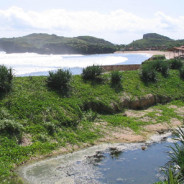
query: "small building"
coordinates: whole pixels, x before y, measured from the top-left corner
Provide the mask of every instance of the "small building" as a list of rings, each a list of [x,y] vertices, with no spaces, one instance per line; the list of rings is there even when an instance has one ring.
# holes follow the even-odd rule
[[[179,46],[181,47],[175,47],[172,49],[174,53],[174,56],[177,57],[184,57],[184,46]]]

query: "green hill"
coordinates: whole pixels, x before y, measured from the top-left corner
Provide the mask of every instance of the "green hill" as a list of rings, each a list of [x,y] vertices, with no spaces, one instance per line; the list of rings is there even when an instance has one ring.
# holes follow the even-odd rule
[[[124,50],[150,50],[148,49],[155,50],[167,50],[175,46],[179,46],[184,45],[184,40],[174,40],[169,38],[165,36],[160,35],[155,33],[147,33],[149,34],[144,34],[142,39],[134,41],[131,43],[125,46]]]
[[[71,38],[54,35],[44,34],[39,33],[41,34],[31,34],[26,36],[15,38],[4,38],[0,39],[0,50],[2,50],[8,53],[16,53],[33,52],[41,54],[88,54],[107,53],[111,53],[115,51],[116,51],[116,46],[113,44],[109,42],[102,39],[97,38],[89,36],[83,36]]]

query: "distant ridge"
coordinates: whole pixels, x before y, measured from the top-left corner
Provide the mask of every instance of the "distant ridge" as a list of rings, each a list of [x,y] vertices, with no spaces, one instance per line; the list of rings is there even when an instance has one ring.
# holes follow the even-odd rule
[[[38,33],[34,33],[29,35],[21,37],[13,38],[1,38],[0,41],[0,50],[4,51],[8,53],[19,53],[32,52],[42,54],[91,54],[108,53],[112,53],[117,50],[115,45],[109,42],[102,39],[97,38],[90,36],[81,36],[72,38],[54,35],[45,34],[41,33],[37,34]]]
[[[123,47],[124,50],[157,50],[168,50],[175,46],[179,46],[184,45],[184,40],[174,40],[168,37],[155,33],[146,33],[148,34],[144,34],[142,39],[134,41],[131,43]]]

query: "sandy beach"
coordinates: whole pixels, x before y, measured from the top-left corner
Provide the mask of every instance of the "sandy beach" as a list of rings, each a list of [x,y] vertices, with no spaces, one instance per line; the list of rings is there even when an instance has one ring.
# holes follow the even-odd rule
[[[166,55],[164,56],[168,59],[174,58],[175,54],[174,56],[174,52],[165,51],[167,52],[163,51],[151,51],[145,50],[147,51],[142,50],[144,51],[119,51],[115,53],[119,53],[132,54],[137,54],[135,53],[139,54],[143,54],[142,53],[146,54],[155,55]]]

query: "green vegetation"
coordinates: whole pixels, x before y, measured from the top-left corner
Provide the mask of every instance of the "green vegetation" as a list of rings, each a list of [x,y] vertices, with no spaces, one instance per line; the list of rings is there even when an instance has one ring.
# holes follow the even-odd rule
[[[182,66],[179,71],[180,71],[180,78],[184,80],[184,66]]]
[[[182,184],[184,181],[184,132],[182,128],[178,128],[178,129],[174,131],[175,139],[179,141],[179,144],[177,141],[173,147],[169,147],[171,148],[171,152],[169,152],[170,161],[167,163],[164,169],[164,174],[165,172],[166,177],[165,181],[156,183],[159,184]]]
[[[95,81],[102,79],[100,78],[102,73],[102,69],[101,66],[96,65],[96,67],[94,64],[93,66],[89,66],[83,69],[82,76],[82,77],[86,82],[86,80]]]
[[[122,88],[122,72],[118,71],[112,71],[111,74],[111,79],[110,83],[111,81],[111,86],[117,90],[121,90]]]
[[[166,60],[165,55],[154,55],[148,60],[165,60],[165,58]]]
[[[181,101],[171,102],[178,106],[183,106],[184,92],[184,82],[179,76],[179,70],[170,70],[170,75],[166,78],[159,73],[157,75],[157,82],[145,84],[139,77],[139,71],[135,71],[119,72],[118,77],[122,74],[124,79],[120,82],[123,88],[117,92],[111,85],[111,74],[102,74],[103,82],[92,84],[89,80],[84,81],[82,76],[73,76],[70,85],[72,89],[70,96],[62,96],[58,91],[48,88],[47,83],[48,77],[14,77],[12,83],[13,89],[0,100],[0,179],[1,183],[20,183],[15,174],[14,168],[29,160],[32,157],[51,153],[52,151],[68,145],[72,146],[75,145],[82,146],[83,143],[87,143],[94,144],[94,142],[105,135],[103,131],[104,127],[103,122],[107,122],[105,129],[111,129],[111,127],[128,127],[137,132],[141,130],[143,125],[154,123],[151,121],[143,121],[139,118],[127,117],[123,116],[124,108],[121,98],[128,98],[132,100],[135,98],[140,98],[148,94],[152,94],[159,97],[166,96],[171,100],[176,100],[181,99]],[[159,105],[162,111],[161,115],[155,118],[156,122],[170,122],[171,118],[175,117],[179,119],[183,117],[178,115],[171,109],[167,106],[163,106]],[[144,116],[151,117],[156,117],[154,113],[150,112]]]
[[[124,49],[127,50],[150,50],[148,49],[157,50],[165,50],[170,49],[177,46],[181,46],[184,45],[184,40],[174,40],[169,38],[165,36],[164,36],[154,33],[143,34],[143,39],[138,40],[134,41],[128,45],[124,46]]]
[[[173,69],[180,69],[183,65],[182,61],[179,59],[174,59],[176,58],[172,59],[169,60],[170,64],[170,68]]]
[[[140,71],[140,76],[143,82],[144,81],[146,83],[152,82],[156,82],[157,78],[157,74],[155,69],[153,63],[150,63],[142,65],[141,72]]]
[[[12,82],[13,76],[11,67],[9,70],[6,66],[0,65],[0,93],[3,94],[1,93],[5,93],[9,91],[10,91],[10,90],[12,86]]]
[[[142,65],[140,74],[141,78],[145,83],[152,82],[156,82],[157,80],[157,72],[160,72],[164,77],[168,77],[169,75],[169,69],[178,69],[180,72],[180,76],[182,79],[182,70],[183,62],[179,59],[172,59],[168,60],[164,59],[165,60],[158,59],[156,59],[160,57],[158,55],[155,60],[154,56],[153,59],[145,61]]]
[[[107,53],[111,53],[117,50],[117,49],[116,45],[102,39],[97,38],[89,36],[83,36],[71,38],[54,35],[42,34],[31,34],[26,36],[15,38],[4,38],[0,39],[0,49],[8,53],[18,53],[33,52],[41,54],[77,54],[75,53],[82,54],[88,54]]]
[[[58,90],[60,92],[64,95],[67,95],[69,93],[70,87],[70,83],[72,75],[70,71],[69,70],[65,70],[59,69],[55,72],[52,72],[50,71],[46,81],[49,88],[50,87],[52,89]]]

